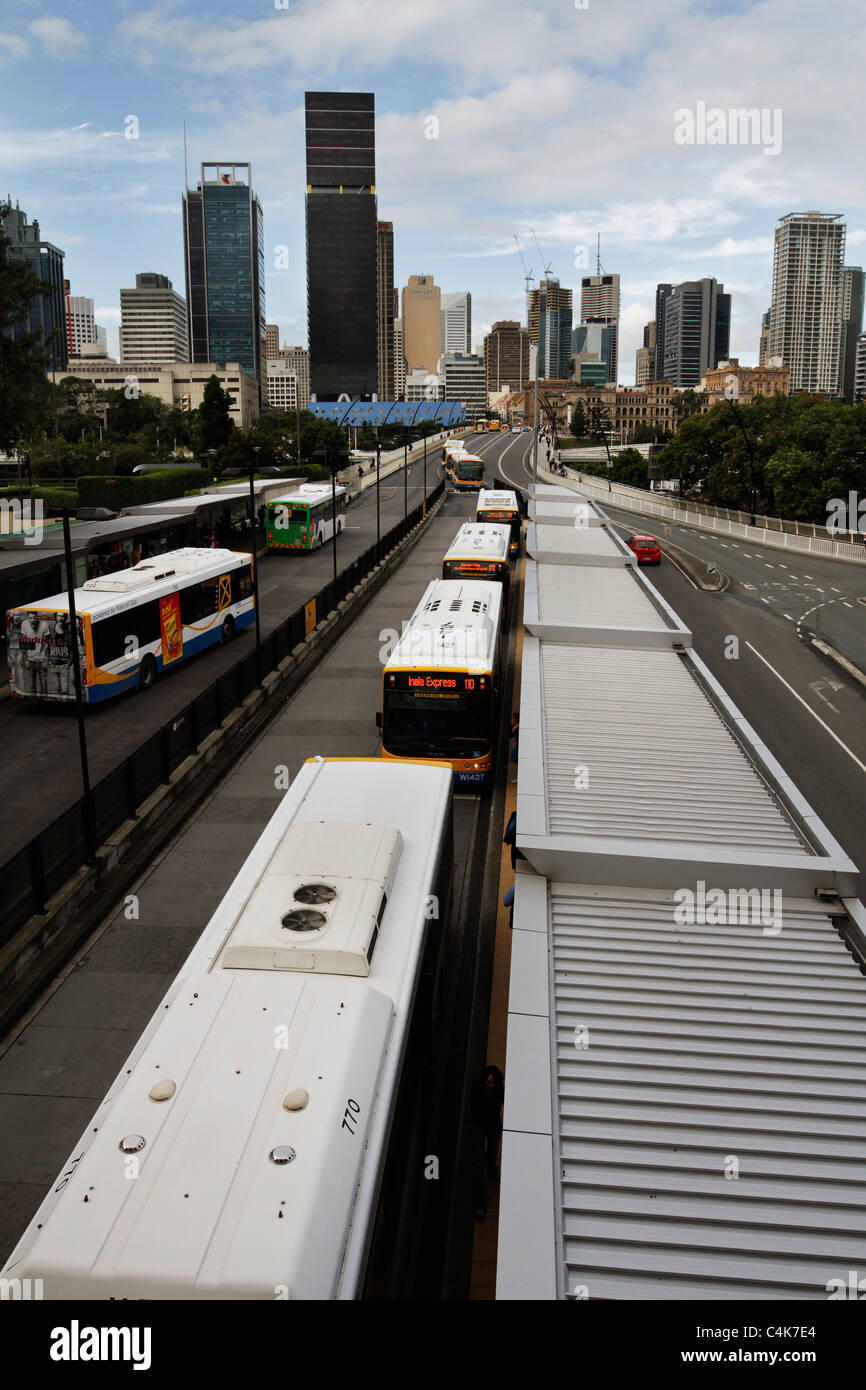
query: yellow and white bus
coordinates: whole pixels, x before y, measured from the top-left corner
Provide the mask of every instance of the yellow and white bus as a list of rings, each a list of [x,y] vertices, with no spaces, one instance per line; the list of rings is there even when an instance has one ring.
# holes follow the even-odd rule
[[[476,491],[484,487],[484,462],[480,457],[463,451],[460,455],[454,457],[451,475],[455,490],[464,491]]]
[[[78,633],[76,644],[71,643],[68,595],[64,592],[7,611],[5,627],[12,697],[54,701],[76,700],[72,646],[76,645],[84,701],[99,702],[132,688],[149,689],[158,674],[212,644],[229,641],[236,631],[254,621],[254,603],[250,553],[189,547],[147,558],[132,567],[86,581],[74,594]]]
[[[473,432],[478,433],[486,433],[488,426],[486,418],[482,418],[475,421],[474,423]]]
[[[458,457],[466,454],[467,452],[463,444],[459,442],[448,442],[443,446],[442,455],[442,463],[444,475],[453,479],[453,474],[454,460]]]
[[[462,525],[442,561],[442,579],[493,580],[503,585],[504,607],[507,607],[510,590],[511,573],[510,556],[510,529],[507,525],[494,523],[482,524],[467,522]]]
[[[504,631],[502,584],[495,581],[438,580],[431,582],[384,667],[382,709],[377,715],[384,758],[445,760],[451,764],[455,786],[483,787],[492,783],[496,736],[500,718],[498,689],[500,684],[501,640]]]
[[[487,421],[487,426],[489,432],[496,432],[500,430],[500,422],[498,418],[493,418]]]
[[[479,492],[476,508],[476,523],[489,523],[494,522],[508,524],[511,533],[510,550],[512,555],[519,553],[522,530],[522,522],[516,492],[509,490],[489,490],[483,489]]]

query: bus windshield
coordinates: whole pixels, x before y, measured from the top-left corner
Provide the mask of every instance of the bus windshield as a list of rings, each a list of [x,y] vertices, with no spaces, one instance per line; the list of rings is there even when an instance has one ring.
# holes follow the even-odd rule
[[[463,460],[457,459],[457,465],[458,478],[466,480],[483,480],[484,472],[483,460]]]
[[[382,745],[388,752],[405,757],[418,756],[452,758],[476,758],[488,753],[491,747],[492,706],[489,692],[444,694],[398,690],[385,690]]]

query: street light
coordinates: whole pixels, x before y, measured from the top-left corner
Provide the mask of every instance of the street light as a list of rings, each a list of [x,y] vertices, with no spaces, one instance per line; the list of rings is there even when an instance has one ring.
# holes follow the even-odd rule
[[[379,555],[380,535],[380,476],[381,454],[381,426],[376,426],[376,512],[377,534],[377,562],[380,557]]]
[[[408,486],[407,482],[408,462],[408,427],[404,425],[404,521],[408,515]]]

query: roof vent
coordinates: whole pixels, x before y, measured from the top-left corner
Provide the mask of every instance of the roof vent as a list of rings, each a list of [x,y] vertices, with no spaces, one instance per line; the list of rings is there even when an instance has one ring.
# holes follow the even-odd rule
[[[401,833],[394,828],[364,824],[312,822],[290,825],[235,924],[218,961],[223,969],[285,970],[367,976],[381,921],[392,889],[402,847]]]

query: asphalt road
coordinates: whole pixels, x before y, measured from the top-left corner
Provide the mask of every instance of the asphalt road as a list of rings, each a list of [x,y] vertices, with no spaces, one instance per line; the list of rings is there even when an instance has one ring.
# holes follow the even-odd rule
[[[75,706],[6,700],[0,706],[0,864],[8,859],[82,796],[82,787]],[[255,646],[253,627],[242,631],[228,647],[217,646],[185,662],[158,679],[150,691],[142,694],[134,691],[87,709],[86,723],[91,784],[95,784]],[[260,625],[263,638],[308,600],[333,577],[333,555],[330,543],[315,553],[265,555],[259,562]],[[369,489],[346,512],[346,528],[337,543],[340,570],[362,553],[376,540],[376,489]],[[403,471],[382,481],[380,488],[380,528],[383,535],[405,515]],[[423,459],[409,468],[405,497],[410,511],[421,503],[426,492]],[[440,445],[428,453],[426,472],[427,493],[441,480]]]
[[[697,589],[667,557],[659,567],[646,567],[644,573],[692,630],[695,649],[857,866],[866,866],[866,688],[808,644],[806,617],[810,608],[821,606],[823,635],[856,664],[866,670],[866,605],[857,601],[866,595],[866,572],[840,561],[779,559],[779,552],[767,547],[728,543],[686,527],[659,525],[657,518],[641,523],[639,514],[603,507],[625,534],[645,530],[704,560],[712,559],[733,581],[727,590],[717,593]],[[503,481],[524,488],[529,480],[521,450],[501,443],[487,446]]]

